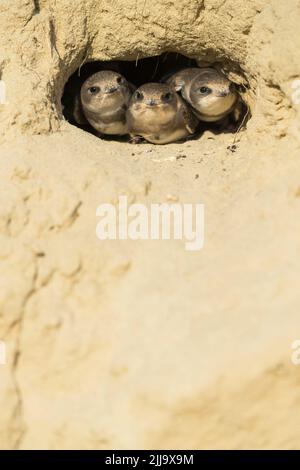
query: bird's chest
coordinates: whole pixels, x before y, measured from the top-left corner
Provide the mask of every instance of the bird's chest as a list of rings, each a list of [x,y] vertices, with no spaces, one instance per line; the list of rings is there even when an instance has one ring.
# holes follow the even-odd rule
[[[127,133],[127,126],[125,121],[115,121],[108,123],[103,123],[102,121],[98,121],[90,124],[98,131],[105,134],[114,135],[123,135]]]
[[[123,135],[128,133],[128,129],[126,123],[125,112],[123,108],[113,113],[109,113],[97,116],[98,117],[90,117],[89,120],[90,124],[98,131],[101,133],[111,135]]]
[[[187,137],[188,133],[187,129],[183,127],[179,128],[171,128],[163,130],[164,129],[160,129],[160,131],[156,133],[146,134],[144,134],[144,138],[150,142],[158,144],[165,144],[175,142],[184,138]]]

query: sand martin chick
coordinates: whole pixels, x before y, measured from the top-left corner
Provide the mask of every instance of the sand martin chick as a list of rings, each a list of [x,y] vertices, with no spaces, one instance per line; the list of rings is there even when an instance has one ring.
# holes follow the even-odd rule
[[[226,78],[223,74],[212,68],[188,68],[176,73],[166,81],[171,86],[178,92],[180,92],[185,101],[191,105],[194,113],[201,121],[210,122],[215,122],[220,121],[233,111],[238,100],[238,94],[233,83]]]
[[[126,135],[128,132],[126,121],[126,113],[132,94],[136,88],[130,83],[120,74],[116,72],[106,70],[94,74],[86,80],[82,86],[80,96],[82,108],[85,117],[90,124],[99,134],[118,135]]]
[[[129,130],[131,136],[140,136],[151,143],[158,144],[165,144],[184,139],[195,133],[199,123],[198,119],[194,116],[190,108],[178,94],[168,84],[154,83],[149,83],[139,87],[132,96],[126,116]]]

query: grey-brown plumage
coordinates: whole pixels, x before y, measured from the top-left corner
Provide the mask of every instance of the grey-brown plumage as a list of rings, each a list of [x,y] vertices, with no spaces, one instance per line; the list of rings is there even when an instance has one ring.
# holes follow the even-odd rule
[[[198,119],[194,116],[189,107],[169,85],[157,83],[149,83],[140,87],[133,95],[126,115],[129,131],[131,136],[140,136],[151,143],[160,144],[165,144],[181,140],[189,136],[195,132],[199,122]]]
[[[185,101],[191,105],[194,113],[201,121],[212,122],[216,122],[224,119],[227,115],[233,111],[238,100],[238,96],[233,83],[226,78],[223,74],[212,68],[189,68],[179,71],[165,81],[178,92],[180,92]]]
[[[118,135],[124,135],[128,134],[128,130],[126,120],[126,113],[132,94],[136,88],[130,83],[119,73],[112,71],[102,71],[93,75],[86,80],[82,86],[80,96],[81,106],[84,116],[90,124],[99,134]],[[79,119],[80,113],[78,113],[77,122]]]

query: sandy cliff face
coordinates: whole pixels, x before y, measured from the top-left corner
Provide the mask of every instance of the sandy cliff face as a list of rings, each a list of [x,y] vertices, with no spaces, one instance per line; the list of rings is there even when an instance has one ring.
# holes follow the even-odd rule
[[[254,107],[273,123],[287,116],[292,89],[291,82],[299,74],[299,37],[297,33],[299,14],[299,3],[293,0],[289,4],[289,13],[282,1],[258,0],[249,2],[208,0],[150,2],[143,0],[98,1],[94,0],[68,2],[61,0],[55,2],[22,0],[13,2],[5,0],[1,3],[1,31],[3,31],[0,73],[8,88],[8,104],[1,114],[2,131],[11,132],[17,129],[33,133],[55,131],[61,127],[61,111],[60,100],[66,79],[81,65],[90,60],[134,60],[147,56],[154,56],[166,51],[175,51],[202,61],[219,62],[237,82],[250,83],[249,98]],[[273,121],[269,115],[275,113]]]
[[[7,345],[7,363],[0,366],[0,448],[271,448],[300,448],[299,425],[300,368],[291,363],[291,343],[300,338],[299,291],[300,130],[299,121],[300,39],[299,35],[300,7],[299,0],[225,0],[120,0],[116,1],[76,0],[3,0],[0,5],[1,56],[0,79],[6,84],[6,102],[0,105],[0,188],[0,339]],[[235,153],[228,149],[234,138],[231,134],[215,135],[208,131],[197,141],[160,147],[147,144],[135,147],[126,143],[102,141],[64,122],[60,102],[66,80],[84,63],[93,60],[134,60],[168,51],[175,51],[198,60],[218,64],[233,80],[246,86],[245,97],[253,116],[237,139]],[[117,203],[119,195],[127,195],[130,201],[147,204],[174,201],[206,204],[205,247],[201,252],[185,252],[183,241],[99,241],[96,237],[96,208],[103,202]]]

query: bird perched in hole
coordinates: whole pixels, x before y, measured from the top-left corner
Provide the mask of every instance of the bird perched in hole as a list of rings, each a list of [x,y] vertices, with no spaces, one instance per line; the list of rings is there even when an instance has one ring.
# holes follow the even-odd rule
[[[84,116],[89,123],[99,134],[116,135],[124,135],[128,134],[128,130],[126,120],[126,112],[132,95],[136,88],[130,83],[120,74],[114,71],[105,70],[94,74],[85,81],[81,88],[80,97],[80,104]],[[81,123],[80,115],[77,108],[77,122]]]
[[[195,133],[199,123],[198,119],[193,115],[189,107],[175,91],[168,84],[154,83],[149,83],[142,86],[136,90],[131,99],[128,110],[126,114],[129,132],[132,137],[141,137],[150,142],[156,144],[165,144],[181,140]]]
[[[217,122],[222,120],[233,111],[238,101],[238,94],[233,83],[229,80],[223,74],[212,68],[187,68],[176,73],[165,81],[178,92],[180,92],[185,101],[191,105],[194,113],[200,121],[211,122]]]

